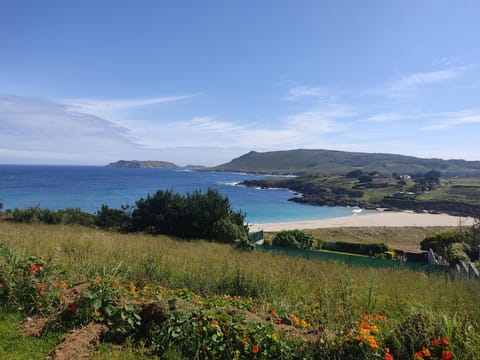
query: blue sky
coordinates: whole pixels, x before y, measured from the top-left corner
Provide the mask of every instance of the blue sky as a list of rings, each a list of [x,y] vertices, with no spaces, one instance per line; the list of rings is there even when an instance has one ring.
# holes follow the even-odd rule
[[[166,1],[49,1],[0,0],[0,163],[35,164],[103,164],[121,159],[164,160],[180,164],[218,165],[251,150],[264,151],[306,148],[395,153],[424,157],[480,159],[480,45],[480,2],[475,0],[329,1],[298,0]]]

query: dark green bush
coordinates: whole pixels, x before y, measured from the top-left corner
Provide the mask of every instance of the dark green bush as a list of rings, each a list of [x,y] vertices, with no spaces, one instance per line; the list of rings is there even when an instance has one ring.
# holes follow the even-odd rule
[[[369,244],[359,243],[337,242],[324,242],[322,246],[323,249],[333,251],[349,253],[364,255],[370,255],[374,256],[376,255],[383,254],[387,251],[392,250],[385,244]]]
[[[274,237],[272,241],[272,246],[280,246],[296,248],[303,249],[313,249],[315,240],[315,237],[312,235],[300,230],[285,230],[277,233]]]

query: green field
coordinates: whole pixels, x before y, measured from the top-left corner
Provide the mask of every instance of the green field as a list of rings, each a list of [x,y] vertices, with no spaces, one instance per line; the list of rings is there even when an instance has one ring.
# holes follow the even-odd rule
[[[80,227],[16,224],[0,222],[0,238],[2,243],[25,257],[34,256],[43,258],[55,271],[51,275],[68,277],[70,282],[89,282],[94,285],[98,279],[118,278],[124,284],[134,284],[139,290],[149,288],[142,293],[148,299],[165,299],[165,295],[177,297],[186,304],[185,309],[196,306],[192,299],[200,301],[213,319],[224,319],[234,313],[245,319],[231,326],[249,336],[252,342],[242,348],[238,358],[270,358],[268,354],[278,350],[285,351],[283,358],[322,357],[330,359],[373,359],[383,355],[383,347],[364,348],[364,340],[345,340],[355,329],[363,313],[387,317],[378,323],[380,330],[374,334],[378,344],[391,346],[393,354],[413,354],[421,342],[431,347],[432,336],[449,337],[449,351],[453,351],[456,359],[478,359],[480,355],[480,288],[477,283],[451,279],[443,275],[429,275],[408,270],[372,269],[331,262],[299,259],[259,252],[242,252],[225,245],[201,241],[181,241],[162,236],[125,235]],[[97,349],[96,358],[140,358],[149,351],[131,340],[126,350],[106,343]],[[12,335],[0,337],[0,357],[8,359],[30,358],[28,354],[18,355],[18,351],[29,348],[30,339],[18,337],[19,345],[11,346]],[[208,352],[199,358],[215,358],[213,351],[219,351],[226,346],[219,342],[218,348],[212,347],[213,338],[201,338],[208,343]],[[296,328],[285,322],[292,313],[307,324],[306,329]],[[5,326],[5,315],[9,322],[17,322],[21,319],[17,311],[1,315],[0,326]],[[56,337],[49,336],[33,347],[52,348]],[[302,347],[302,354],[294,353],[291,346],[306,341]],[[186,352],[189,346],[177,343],[176,347]],[[282,325],[272,323],[275,316],[281,317]],[[256,355],[253,341],[257,341],[261,351]],[[178,327],[185,313],[174,319]],[[248,326],[258,321],[259,325],[253,330]],[[175,353],[162,358],[174,358],[180,354]],[[221,332],[216,331],[226,339],[227,331]],[[279,315],[268,315],[274,310]],[[166,344],[164,338],[158,344]],[[293,330],[283,331],[290,326]]]

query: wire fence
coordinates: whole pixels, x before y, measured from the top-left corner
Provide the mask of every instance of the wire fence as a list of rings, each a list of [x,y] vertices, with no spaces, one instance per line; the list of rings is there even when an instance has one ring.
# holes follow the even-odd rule
[[[430,273],[440,273],[448,271],[448,267],[435,265],[431,265],[427,263],[396,260],[391,260],[373,257],[344,253],[331,252],[318,250],[307,250],[284,247],[263,245],[255,247],[258,250],[275,254],[319,260],[341,262],[350,265],[355,265],[379,268],[387,268],[408,269],[418,271],[424,271]]]

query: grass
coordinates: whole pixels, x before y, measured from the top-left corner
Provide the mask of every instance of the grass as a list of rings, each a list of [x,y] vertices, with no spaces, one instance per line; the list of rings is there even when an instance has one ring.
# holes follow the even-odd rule
[[[320,324],[333,333],[363,312],[385,314],[394,322],[400,322],[415,310],[433,314],[439,319],[467,319],[475,330],[480,322],[480,286],[469,281],[453,281],[442,275],[432,275],[406,270],[365,268],[332,262],[300,259],[260,252],[243,252],[234,250],[231,246],[201,241],[183,241],[164,236],[126,235],[73,226],[53,226],[33,224],[15,224],[0,221],[0,240],[24,256],[38,256],[73,273],[92,278],[106,274],[134,280],[138,284],[155,284],[171,288],[187,288],[199,294],[226,294],[253,297],[262,312],[273,308],[286,312],[292,312],[313,323]],[[143,354],[133,351],[106,347],[103,352],[111,353],[112,358],[127,359],[142,358]],[[372,232],[371,236],[381,236],[381,229],[376,232]],[[0,347],[10,342],[2,340]],[[104,358],[102,354],[97,354],[99,359]],[[18,322],[19,318],[16,314],[14,320]]]
[[[476,178],[472,178],[468,179],[455,179],[443,180],[440,185],[433,191],[424,194],[418,197],[419,200],[426,200],[443,201],[447,200],[461,202],[476,205],[480,205],[480,179]]]
[[[359,243],[385,243],[395,249],[412,252],[416,252],[420,251],[420,242],[428,235],[451,229],[444,227],[381,227],[352,227],[350,228],[329,228],[309,230],[305,230],[321,240],[329,242],[337,241]]]
[[[2,309],[0,309],[0,358],[4,360],[44,360],[55,347],[59,339],[60,333],[50,333],[40,339],[32,337],[26,337],[19,335],[17,329],[18,325],[23,318],[22,313],[16,313],[6,312]]]

